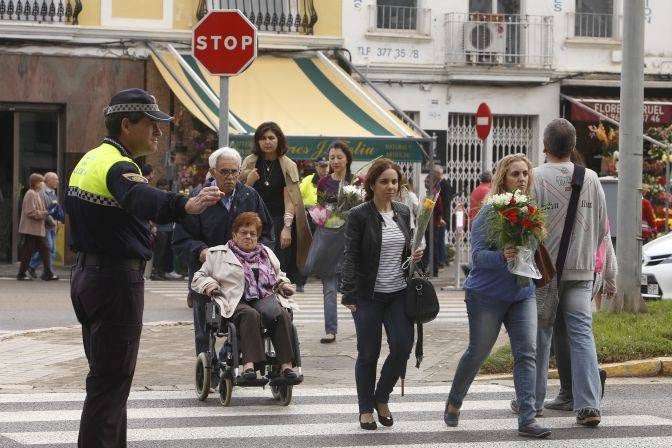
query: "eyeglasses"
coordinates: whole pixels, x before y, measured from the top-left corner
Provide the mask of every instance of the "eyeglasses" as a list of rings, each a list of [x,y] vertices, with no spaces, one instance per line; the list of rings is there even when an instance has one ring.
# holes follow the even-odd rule
[[[234,176],[238,175],[239,171],[238,169],[233,170],[225,169],[217,169],[216,171],[220,174],[226,177],[229,176]]]
[[[238,231],[237,234],[243,237],[248,236],[252,238],[257,238],[258,236],[257,232],[255,231],[244,231],[240,230],[242,231]]]

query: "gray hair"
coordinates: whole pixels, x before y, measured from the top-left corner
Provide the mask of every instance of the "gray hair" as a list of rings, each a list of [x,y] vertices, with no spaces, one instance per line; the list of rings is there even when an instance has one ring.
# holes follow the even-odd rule
[[[567,120],[563,118],[556,118],[549,123],[544,130],[543,141],[546,152],[555,157],[561,158],[568,157],[576,146],[576,131],[574,126]]]
[[[482,171],[484,172],[480,173],[479,178],[480,183],[491,183],[492,179],[492,173],[489,171]]]
[[[240,154],[237,150],[230,147],[223,147],[218,149],[211,154],[208,159],[210,168],[215,168],[220,158],[227,158],[234,159],[237,163],[238,167],[240,167],[242,163],[242,159]]]

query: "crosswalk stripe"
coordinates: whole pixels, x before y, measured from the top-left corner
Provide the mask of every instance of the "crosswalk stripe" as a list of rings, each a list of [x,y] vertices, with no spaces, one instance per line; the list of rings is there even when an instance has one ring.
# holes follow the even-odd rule
[[[672,437],[666,436],[659,437],[636,437],[624,439],[607,438],[603,438],[572,440],[563,440],[545,439],[538,443],[545,448],[569,448],[579,446],[582,448],[631,448],[636,446],[651,448],[655,447],[668,448],[672,445]],[[474,442],[468,443],[469,448],[527,448],[540,445],[532,445],[534,442],[530,440],[508,440],[503,441]],[[454,448],[464,446],[468,446],[463,442],[454,442],[452,443],[432,443],[431,448]],[[387,445],[386,443],[385,448],[408,448],[419,445]],[[370,448],[370,445],[360,445],[358,446],[348,446],[348,448]]]
[[[357,404],[353,402],[345,404],[302,404],[298,406],[281,407],[271,406],[206,407],[196,407],[186,406],[182,407],[138,408],[129,408],[127,418],[133,420],[181,418],[244,416],[305,415],[336,414],[357,414],[358,410]],[[81,415],[81,410],[43,410],[41,411],[22,411],[0,412],[0,423],[38,422],[78,421]],[[407,401],[394,404],[394,414],[410,412],[442,412],[445,407],[445,401],[413,402]],[[465,402],[461,410],[500,410],[509,409],[510,400],[483,400]],[[270,393],[265,397],[270,399]]]
[[[81,392],[56,392],[45,394],[30,393],[22,394],[0,394],[0,404],[23,403],[69,402],[80,402],[84,400],[85,394]],[[129,396],[129,401],[182,399],[192,399],[196,396],[193,390],[173,390],[171,391],[132,391]],[[293,397],[331,397],[356,396],[356,388],[314,388],[298,386],[293,389]],[[468,394],[514,393],[514,388],[496,384],[472,384]],[[410,395],[443,394],[448,395],[451,385],[444,386],[405,386],[405,394]],[[234,397],[268,397],[268,391],[258,388],[234,388]],[[209,398],[216,398],[214,394]]]
[[[350,435],[353,431],[353,423],[332,423],[328,425],[322,423],[255,425],[253,431],[249,425],[237,426],[185,427],[159,428],[137,428],[128,430],[128,441],[154,441],[216,439],[245,439],[271,437],[328,436]],[[447,428],[443,421],[438,419],[419,421],[396,421],[394,426],[386,429],[386,433],[407,434],[411,433],[438,432],[491,431],[512,430],[518,426],[514,419],[503,419],[464,419],[457,428]],[[42,432],[4,432],[0,434],[17,442],[30,445],[39,444],[55,444],[76,443],[78,435],[77,431],[46,431]],[[672,420],[660,417],[644,415],[619,415],[603,417],[600,427],[666,426],[672,425]],[[553,429],[575,428],[575,417],[553,417],[544,419],[544,425]]]

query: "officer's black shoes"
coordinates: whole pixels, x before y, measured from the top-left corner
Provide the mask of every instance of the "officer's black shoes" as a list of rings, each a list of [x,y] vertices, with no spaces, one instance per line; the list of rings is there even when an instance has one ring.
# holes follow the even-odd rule
[[[41,279],[44,281],[50,281],[59,280],[59,277],[53,274],[46,276],[45,275],[41,276]]]
[[[32,277],[31,277],[24,273],[25,274],[18,274],[16,278],[17,280],[22,281],[28,281],[32,280]]]
[[[38,278],[37,277],[36,271],[34,269],[30,268],[29,267],[27,271],[31,278],[32,277],[34,279]]]

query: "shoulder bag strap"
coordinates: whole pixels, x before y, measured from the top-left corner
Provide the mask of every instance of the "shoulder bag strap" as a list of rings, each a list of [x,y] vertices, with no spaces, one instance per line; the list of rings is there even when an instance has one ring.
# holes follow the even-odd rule
[[[574,164],[574,169],[571,184],[572,191],[569,202],[558,253],[556,263],[556,281],[559,286],[563,271],[571,235],[574,226],[580,193],[582,188],[585,175],[585,167],[580,165]]]

